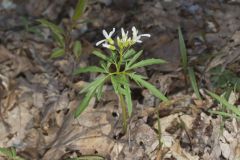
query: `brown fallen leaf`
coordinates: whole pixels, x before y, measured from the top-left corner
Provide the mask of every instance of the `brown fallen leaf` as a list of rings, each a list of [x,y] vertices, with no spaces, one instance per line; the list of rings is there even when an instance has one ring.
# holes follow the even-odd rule
[[[5,61],[14,57],[8,49],[1,45],[0,46],[0,63],[4,62]]]

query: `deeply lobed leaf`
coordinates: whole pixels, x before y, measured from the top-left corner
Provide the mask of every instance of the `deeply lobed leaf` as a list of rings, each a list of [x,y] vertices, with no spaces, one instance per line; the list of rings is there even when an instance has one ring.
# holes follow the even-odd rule
[[[79,68],[74,71],[74,75],[76,75],[82,73],[91,72],[102,73],[106,73],[106,71],[102,68],[95,66],[87,66],[89,67],[85,67]]]
[[[74,114],[75,119],[76,118],[85,110],[89,103],[91,99],[94,95],[95,90],[91,90],[93,91],[90,91],[86,94],[84,98],[80,104],[77,108]]]
[[[111,75],[111,82],[113,86],[114,90],[116,94],[119,94],[120,91],[119,90],[120,85],[117,80],[115,76],[116,75]]]
[[[154,95],[163,101],[168,101],[167,97],[151,84],[144,80],[142,76],[140,75],[134,74],[136,73],[132,73],[128,75],[136,82],[144,87],[145,87]]]
[[[93,51],[93,54],[98,57],[106,61],[111,62],[113,61],[105,55],[99,51],[95,51],[97,50]]]
[[[107,76],[100,76],[97,78],[92,82],[82,89],[80,93],[82,93],[94,90],[109,77]]]
[[[148,65],[161,64],[165,63],[167,62],[161,59],[152,59],[154,58],[151,59],[143,60],[134,64],[128,68],[126,69],[129,70],[141,67],[148,66]]]
[[[133,107],[131,106],[133,106],[132,103],[131,91],[128,80],[126,76],[123,76],[124,80],[126,83],[124,85],[124,92],[123,92],[127,106],[129,117],[131,116],[133,108],[132,110]]]
[[[143,52],[142,50],[140,51],[134,55],[130,61],[128,61],[130,62],[126,64],[126,70],[133,64],[134,64],[136,60],[140,57]]]
[[[95,81],[91,82],[88,86],[84,88],[81,92],[83,92],[87,91],[87,92],[84,98],[76,110],[75,114],[75,118],[77,117],[85,110],[89,103],[92,97],[96,94],[98,95],[97,96],[100,96],[102,94],[97,92],[102,92],[102,87],[106,78],[108,77],[106,76],[102,76],[98,78]],[[101,94],[99,95],[97,94],[99,94]]]
[[[134,49],[130,49],[123,55],[123,59],[127,59],[132,57],[132,56],[136,54],[136,51]]]

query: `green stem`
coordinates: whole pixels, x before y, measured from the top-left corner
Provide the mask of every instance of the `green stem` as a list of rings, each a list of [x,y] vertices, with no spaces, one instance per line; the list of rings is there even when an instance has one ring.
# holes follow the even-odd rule
[[[128,132],[127,131],[127,114],[126,105],[124,101],[123,95],[121,94],[118,95],[120,104],[122,109],[122,114],[123,128],[124,133]]]
[[[123,54],[122,50],[119,51],[119,57],[120,55],[119,60],[117,70],[119,73],[120,71],[122,62],[122,58]]]
[[[122,75],[120,74],[124,75],[127,75],[129,73],[127,72],[124,71],[120,72],[113,72],[108,74],[111,75]]]

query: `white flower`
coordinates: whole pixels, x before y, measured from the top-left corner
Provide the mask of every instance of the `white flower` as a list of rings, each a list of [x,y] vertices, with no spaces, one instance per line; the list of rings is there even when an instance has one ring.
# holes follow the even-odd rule
[[[115,50],[117,49],[121,52],[125,49],[129,48],[130,47],[136,43],[142,43],[141,37],[150,37],[150,34],[139,34],[138,36],[138,31],[133,25],[132,30],[132,37],[128,37],[128,31],[125,31],[122,27],[121,30],[121,36],[117,36],[116,41],[114,41],[112,37],[115,31],[115,27],[109,34],[105,31],[107,30],[103,30],[103,34],[105,38],[106,39],[100,40],[100,41],[96,43],[96,47],[97,46],[101,44],[102,44],[102,46],[111,50]]]
[[[140,41],[141,37],[151,37],[151,35],[149,34],[142,34],[138,35],[138,30],[134,27],[132,27],[132,33],[133,31],[132,35],[133,35],[132,41],[135,43],[142,43],[141,39]]]
[[[109,34],[105,31],[107,30],[103,30],[103,34],[105,38],[106,39],[101,40],[96,43],[96,47],[97,46],[105,42],[106,45],[106,41],[107,42],[113,45],[114,43],[113,39],[112,38],[113,33],[114,35],[115,29],[114,27],[113,29]]]
[[[105,42],[105,44],[104,42],[102,46],[109,49],[114,50],[116,49],[114,45],[111,45]]]
[[[122,49],[126,48],[130,46],[132,41],[130,37],[128,37],[128,30],[126,33],[122,27],[121,29],[121,35],[122,33],[121,38],[117,37],[117,44],[120,49]]]
[[[123,28],[121,28],[122,39],[121,40],[122,42],[126,42],[128,39],[128,30],[125,34],[125,32]]]

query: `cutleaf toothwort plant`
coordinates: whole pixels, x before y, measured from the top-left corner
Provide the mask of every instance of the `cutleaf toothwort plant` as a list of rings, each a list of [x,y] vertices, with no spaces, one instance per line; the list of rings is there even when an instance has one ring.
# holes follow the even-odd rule
[[[132,80],[140,86],[147,88],[151,93],[163,101],[168,101],[167,97],[153,85],[146,81],[146,77],[140,75],[134,71],[137,68],[155,64],[162,64],[166,62],[161,59],[149,59],[138,61],[138,60],[142,53],[142,51],[136,52],[132,47],[137,43],[142,43],[141,37],[150,37],[150,34],[138,34],[138,30],[134,27],[132,27],[132,33],[130,38],[128,31],[126,32],[121,28],[121,37],[117,36],[117,38],[113,39],[115,28],[109,33],[105,30],[103,30],[104,39],[96,43],[96,47],[97,46],[101,45],[106,48],[110,51],[110,55],[104,54],[98,51],[94,51],[93,54],[101,59],[100,66],[89,66],[82,68],[76,69],[75,74],[90,72],[100,73],[99,75],[93,82],[89,83],[86,87],[82,89],[81,93],[86,93],[75,113],[75,117],[78,117],[85,109],[88,105],[92,97],[96,96],[98,100],[100,100],[102,93],[103,86],[105,82],[110,80],[115,92],[118,96],[120,104],[122,111],[123,128],[125,133],[127,129],[127,119],[131,116],[133,107],[131,95],[130,80]]]

